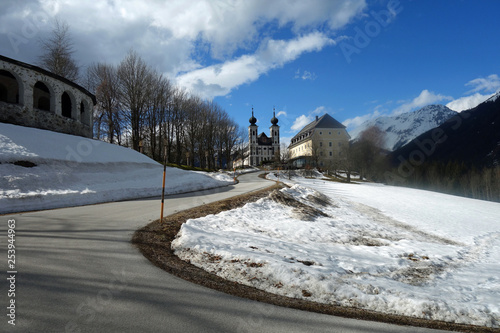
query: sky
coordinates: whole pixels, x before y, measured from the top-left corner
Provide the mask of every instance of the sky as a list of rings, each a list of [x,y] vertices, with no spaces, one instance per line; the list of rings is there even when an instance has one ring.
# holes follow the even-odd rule
[[[351,130],[365,121],[383,115],[391,115],[415,110],[430,104],[443,104],[458,112],[474,106],[500,90],[500,21],[496,15],[500,10],[500,0],[315,0],[243,0],[170,0],[105,0],[88,1],[68,0],[0,0],[0,54],[36,65],[40,54],[40,40],[49,36],[56,18],[69,24],[75,50],[74,57],[83,69],[93,62],[117,64],[133,49],[152,67],[191,93],[218,102],[241,127],[246,129],[253,107],[259,130],[268,133],[274,109],[279,120],[282,142],[286,142],[315,117],[328,113]]]

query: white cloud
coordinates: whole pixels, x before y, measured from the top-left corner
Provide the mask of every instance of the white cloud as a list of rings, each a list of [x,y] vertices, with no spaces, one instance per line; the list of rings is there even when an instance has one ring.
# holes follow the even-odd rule
[[[236,59],[228,61],[222,64],[213,65],[189,72],[177,77],[177,83],[181,86],[191,91],[195,91],[199,96],[207,98],[211,98],[228,94],[231,90],[243,84],[257,80],[263,74],[271,70],[282,66],[286,63],[294,60],[304,52],[318,51],[327,45],[331,45],[334,42],[321,32],[313,32],[305,36],[301,36],[291,40],[267,40],[253,55],[244,55]]]
[[[473,90],[472,88],[468,93],[479,92],[479,91],[490,92],[495,92],[499,90],[500,88],[500,77],[495,74],[491,74],[493,75],[490,75],[486,78],[478,78],[470,81],[465,85],[468,86],[473,86]]]
[[[486,100],[494,95],[495,94],[483,95],[479,93],[475,93],[474,95],[462,97],[455,100],[445,105],[449,108],[455,111],[459,112],[473,108]]]
[[[282,116],[287,117],[287,113],[284,111],[279,111],[276,115],[276,117]]]
[[[314,80],[318,77],[317,76],[314,72],[310,72],[305,70],[301,75],[301,72],[299,68],[295,73],[294,79],[311,80],[313,81]]]
[[[466,93],[468,94],[473,93],[473,95],[465,96],[452,101],[445,106],[449,107],[449,108],[458,112],[469,109],[473,108],[491,97],[497,92],[500,91],[500,77],[496,74],[492,74],[485,78],[477,78],[472,80],[464,85],[474,87]],[[486,92],[488,94],[481,94],[480,91]]]
[[[318,107],[312,111],[311,110],[310,115],[317,115],[326,113],[326,109],[325,106],[320,106]]]
[[[28,0],[24,2],[13,2],[0,12],[0,32],[19,35],[22,39],[22,43],[14,48],[8,40],[0,40],[0,47],[6,56],[33,63],[39,53],[38,39],[47,35],[51,27],[50,21],[56,16],[61,20],[69,23],[77,53],[75,55],[84,67],[95,61],[117,64],[131,48],[136,50],[155,68],[172,78],[184,72],[178,79],[193,89],[199,87],[206,96],[216,96],[225,94],[241,84],[251,82],[269,70],[281,66],[298,58],[305,52],[317,51],[335,42],[322,33],[312,31],[319,30],[334,33],[357,17],[367,7],[366,0],[338,0],[334,1],[312,0],[306,2],[301,0],[256,0],[250,1],[228,0],[206,0],[190,1],[180,0],[158,1],[122,0],[105,1],[49,0],[40,1]],[[276,40],[271,37],[282,30],[291,31],[294,37],[287,40]],[[27,38],[23,32],[27,23],[39,20],[35,30]],[[217,76],[217,68],[210,66],[214,59],[220,62],[220,72]],[[314,73],[303,73],[303,77],[314,78]],[[243,71],[230,74],[230,70]],[[262,41],[263,36],[268,36],[268,40]],[[233,57],[237,50],[239,57]]]
[[[302,115],[298,117],[297,117],[294,122],[292,126],[291,125],[291,130],[295,131],[299,131],[305,126],[313,121],[314,117],[312,115],[306,116],[307,115]]]
[[[350,131],[358,127],[367,121],[374,119],[380,116],[382,114],[378,111],[376,110],[372,113],[370,113],[345,120],[342,124],[347,127],[347,130]]]
[[[299,131],[300,130],[305,126],[310,123],[315,119],[315,117],[326,113],[327,109],[323,106],[320,106],[309,112],[308,111],[308,115],[302,115],[296,118],[292,126],[291,125],[291,130],[295,131]]]
[[[405,103],[401,105],[393,111],[393,114],[398,114],[408,112],[428,105],[437,103],[446,100],[453,100],[452,96],[445,96],[440,94],[436,94],[427,90],[423,90],[420,95],[416,97],[411,101],[407,102],[402,102]]]

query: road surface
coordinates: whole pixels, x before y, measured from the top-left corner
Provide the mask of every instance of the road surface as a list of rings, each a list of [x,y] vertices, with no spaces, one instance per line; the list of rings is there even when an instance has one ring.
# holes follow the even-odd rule
[[[16,220],[16,253],[15,298],[8,296],[9,283],[3,278],[1,294],[2,321],[0,327],[1,332],[284,332],[439,332],[434,330],[406,327],[341,318],[279,307],[239,298],[199,286],[170,275],[149,263],[136,248],[131,245],[130,240],[134,231],[159,217],[160,199],[149,199],[0,216],[2,226],[1,235],[2,266],[4,274],[8,277],[6,236],[8,220]],[[166,199],[166,214],[269,186],[268,182],[252,174],[240,176],[240,184],[215,190],[172,196]],[[15,326],[9,325],[8,307],[10,299],[15,299]]]

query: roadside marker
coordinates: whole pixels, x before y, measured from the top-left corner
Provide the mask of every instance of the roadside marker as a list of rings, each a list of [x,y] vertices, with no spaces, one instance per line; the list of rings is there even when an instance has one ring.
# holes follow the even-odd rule
[[[164,205],[165,186],[166,173],[167,155],[167,146],[165,143],[165,150],[164,155],[165,153],[164,161],[163,166],[164,164],[163,173],[162,194],[161,199],[161,212],[160,223],[164,222],[163,221]]]
[[[163,176],[162,192],[161,203],[161,212],[160,223],[163,222],[164,204],[164,199],[165,187],[166,169],[166,163],[164,163]]]

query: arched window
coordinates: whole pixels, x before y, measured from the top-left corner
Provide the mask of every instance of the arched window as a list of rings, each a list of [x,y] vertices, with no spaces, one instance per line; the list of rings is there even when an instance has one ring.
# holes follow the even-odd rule
[[[5,70],[0,70],[0,101],[3,102],[15,104],[19,103],[19,86],[17,81],[15,77],[9,72]]]
[[[0,82],[0,101],[3,102],[8,102],[8,92],[7,88],[4,84]]]
[[[34,85],[33,94],[33,108],[36,108],[45,111],[51,111],[51,102],[50,104],[51,96],[50,91],[48,87],[43,83],[39,81]]]
[[[88,101],[84,100],[82,100],[80,104],[80,120],[83,124],[91,126],[90,125],[92,120],[91,121],[92,113],[92,109],[89,105]]]
[[[72,104],[71,99],[68,93],[66,92],[64,92],[61,97],[61,106],[62,116],[69,118],[73,117],[72,116]]]

